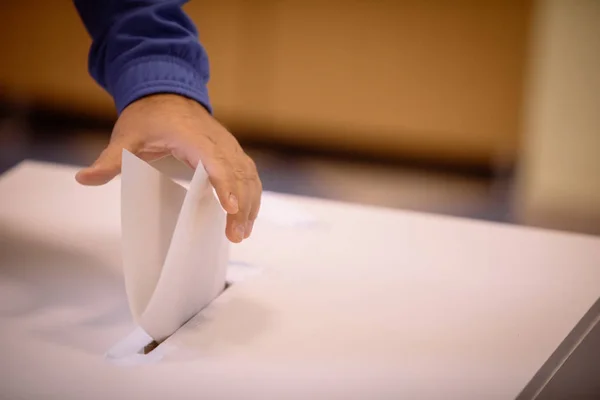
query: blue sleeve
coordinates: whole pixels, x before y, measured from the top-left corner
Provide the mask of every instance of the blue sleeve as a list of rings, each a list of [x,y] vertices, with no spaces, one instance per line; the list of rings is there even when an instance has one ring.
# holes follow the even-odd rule
[[[89,54],[89,70],[94,80],[113,97],[118,114],[130,103],[144,96],[159,93],[171,93],[183,95],[197,101],[212,112],[207,89],[209,74],[209,65],[206,53],[198,38],[198,33],[194,24],[181,8],[188,0],[74,0],[75,6],[93,42]]]

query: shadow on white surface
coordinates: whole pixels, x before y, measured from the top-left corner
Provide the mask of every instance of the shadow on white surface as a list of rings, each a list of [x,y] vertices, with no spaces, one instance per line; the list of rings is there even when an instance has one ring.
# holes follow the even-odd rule
[[[105,262],[66,243],[55,243],[38,239],[5,227],[0,227],[0,309],[0,320],[8,320],[21,326],[27,333],[56,344],[100,355],[105,352],[110,342],[111,335],[106,333],[115,329],[119,330],[132,324],[122,280]]]
[[[117,342],[136,329],[130,314],[122,275],[118,273],[120,269],[74,245],[58,240],[44,239],[0,224],[0,321],[9,322],[27,335],[57,346],[101,357]],[[161,361],[189,360],[207,356],[217,343],[241,346],[269,327],[270,323],[269,311],[261,305],[243,297],[223,301],[191,319],[178,333],[176,348],[171,347],[170,356]],[[262,268],[239,261],[231,261],[227,279],[231,286],[223,295],[244,281],[262,273]],[[220,325],[218,336],[214,329],[217,316],[236,323],[223,331]]]

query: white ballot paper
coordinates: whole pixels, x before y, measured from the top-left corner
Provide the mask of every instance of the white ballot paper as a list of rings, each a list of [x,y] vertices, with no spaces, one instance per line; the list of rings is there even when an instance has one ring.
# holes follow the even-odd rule
[[[229,243],[225,235],[226,214],[220,205],[202,165],[197,167],[188,190],[150,165],[124,149],[122,156],[121,210],[123,263],[126,290],[131,312],[135,322],[156,341],[160,342],[172,334],[208,304],[224,290],[228,257]]]

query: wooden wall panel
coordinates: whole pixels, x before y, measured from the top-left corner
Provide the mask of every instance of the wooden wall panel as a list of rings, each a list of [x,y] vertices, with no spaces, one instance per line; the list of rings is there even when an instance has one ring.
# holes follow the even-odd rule
[[[210,55],[212,76],[209,88],[217,115],[243,137],[311,146],[366,151],[401,157],[444,159],[488,164],[499,155],[513,157],[517,145],[523,69],[526,59],[526,42],[530,8],[530,0],[459,0],[401,1],[233,0],[214,1],[192,0],[185,8],[199,26],[202,40]],[[1,50],[0,85],[10,96],[32,97],[77,111],[112,116],[112,102],[88,77],[86,64],[89,41],[70,1],[21,0],[1,3],[0,46]]]

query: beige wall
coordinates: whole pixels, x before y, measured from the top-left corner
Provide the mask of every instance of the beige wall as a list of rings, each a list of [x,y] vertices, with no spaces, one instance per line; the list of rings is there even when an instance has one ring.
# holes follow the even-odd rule
[[[530,2],[526,0],[332,1],[301,0],[211,1],[193,0],[185,7],[199,26],[202,39],[209,52],[212,68],[211,94],[217,115],[241,135],[266,140],[377,153],[395,156],[488,164],[498,156],[514,157],[517,144]],[[0,47],[3,53],[0,65],[0,83],[14,95],[44,99],[56,105],[90,113],[113,115],[110,100],[87,76],[86,57],[89,41],[70,1],[21,0],[0,3]]]
[[[531,224],[596,233],[600,233],[600,0],[541,0],[538,4],[533,34],[526,107],[520,188],[517,199],[522,220]]]

